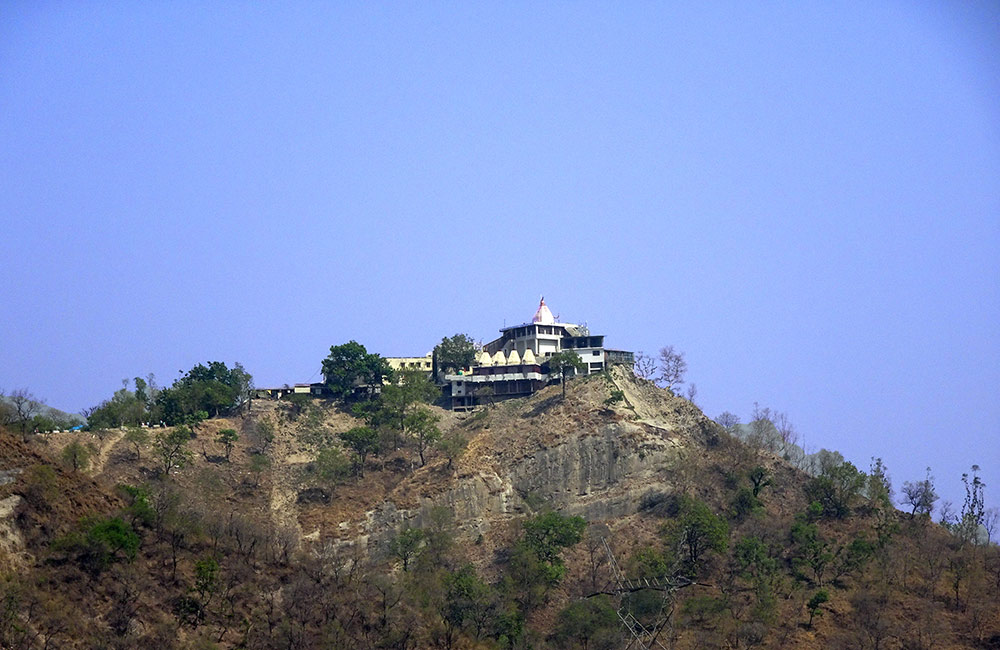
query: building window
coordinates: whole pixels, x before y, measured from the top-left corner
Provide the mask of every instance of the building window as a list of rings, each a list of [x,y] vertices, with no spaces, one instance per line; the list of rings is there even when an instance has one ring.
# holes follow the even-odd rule
[[[598,356],[600,355],[600,351],[596,350],[592,352],[594,356]]]

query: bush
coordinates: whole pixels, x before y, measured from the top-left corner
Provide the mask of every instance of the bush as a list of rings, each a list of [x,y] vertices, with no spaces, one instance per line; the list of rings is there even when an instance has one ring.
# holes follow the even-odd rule
[[[617,614],[609,598],[605,594],[596,597],[572,602],[559,613],[553,637],[558,647],[565,648],[613,649],[619,646],[621,639],[621,632]]]
[[[338,447],[329,447],[320,451],[315,462],[313,463],[313,467],[318,477],[323,481],[329,483],[337,483],[342,481],[349,476],[351,469],[351,462]]]
[[[51,507],[49,503],[59,495],[56,483],[56,473],[52,467],[47,465],[33,465],[24,472],[23,485],[23,496],[28,504],[39,511],[48,511]]]
[[[625,398],[624,393],[622,390],[615,389],[610,392],[610,396],[605,400],[604,399],[604,404],[610,406],[618,403],[624,401]]]
[[[52,547],[58,551],[63,551],[74,556],[82,568],[94,574],[99,573],[116,561],[126,560],[132,561],[142,541],[130,525],[117,516],[108,519],[85,520],[83,530],[66,536],[55,541]]]
[[[736,521],[742,521],[752,514],[761,511],[763,508],[761,501],[754,495],[752,489],[744,487],[737,492],[731,504],[732,518]]]
[[[119,492],[123,497],[127,504],[126,511],[131,518],[132,525],[138,523],[147,527],[152,527],[156,518],[156,514],[149,500],[149,491],[145,488],[120,483],[117,487]]]

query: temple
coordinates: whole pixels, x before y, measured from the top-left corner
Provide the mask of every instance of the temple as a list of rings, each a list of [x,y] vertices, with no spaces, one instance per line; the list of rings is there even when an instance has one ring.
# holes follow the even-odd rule
[[[500,329],[500,337],[484,345],[471,368],[445,377],[451,388],[451,406],[453,410],[468,410],[486,402],[530,395],[545,386],[550,379],[546,359],[554,354],[564,350],[571,350],[577,353],[585,365],[580,372],[586,374],[603,371],[610,364],[632,364],[635,358],[632,352],[604,348],[604,335],[592,335],[586,325],[557,322],[543,297],[531,322]]]

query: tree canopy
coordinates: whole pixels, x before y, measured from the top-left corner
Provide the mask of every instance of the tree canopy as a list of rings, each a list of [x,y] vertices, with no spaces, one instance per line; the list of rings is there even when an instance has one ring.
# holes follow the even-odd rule
[[[551,374],[559,373],[561,380],[563,398],[566,392],[565,382],[567,371],[571,369],[578,371],[584,368],[584,363],[578,354],[571,350],[564,350],[554,354],[547,359]]]
[[[360,386],[382,385],[383,378],[392,378],[392,370],[385,359],[377,354],[368,352],[364,345],[352,340],[347,343],[330,347],[330,353],[322,362],[322,372],[325,382],[333,394],[340,397],[347,397],[353,394],[355,387]]]
[[[470,367],[474,361],[477,347],[472,338],[465,334],[458,333],[450,337],[444,337],[434,350],[438,365],[441,370],[457,370]]]

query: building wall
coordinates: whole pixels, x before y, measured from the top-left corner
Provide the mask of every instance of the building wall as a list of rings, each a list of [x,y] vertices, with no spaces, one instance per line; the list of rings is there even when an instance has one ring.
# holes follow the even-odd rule
[[[409,370],[413,369],[428,372],[432,372],[433,366],[432,354],[429,354],[421,357],[386,357],[386,361],[394,371],[403,370]]]

